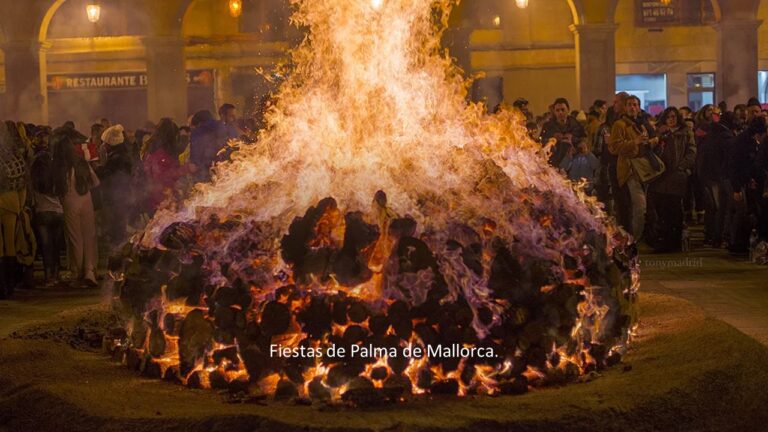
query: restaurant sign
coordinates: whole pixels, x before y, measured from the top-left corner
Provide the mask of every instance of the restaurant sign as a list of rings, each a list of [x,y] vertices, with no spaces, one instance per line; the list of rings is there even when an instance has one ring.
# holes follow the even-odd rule
[[[47,85],[49,91],[99,90],[124,89],[142,89],[147,87],[148,79],[146,72],[118,72],[116,73],[59,74],[49,75]],[[213,70],[193,70],[187,71],[186,78],[189,86],[200,87],[209,87],[213,85]]]

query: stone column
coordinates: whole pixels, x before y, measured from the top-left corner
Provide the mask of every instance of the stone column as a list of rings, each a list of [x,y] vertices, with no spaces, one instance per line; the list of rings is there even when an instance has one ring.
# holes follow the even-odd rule
[[[736,104],[748,102],[749,97],[757,97],[758,49],[758,28],[763,20],[726,20],[718,23],[714,26],[717,31],[717,50],[716,103],[722,100],[726,101],[731,110]]]
[[[181,37],[149,37],[142,39],[146,49],[148,108],[149,120],[156,122],[163,117],[170,117],[179,124],[185,124],[188,116],[187,78],[185,62],[184,41]]]
[[[615,92],[616,61],[615,50],[615,32],[618,26],[614,23],[573,24],[569,27],[575,38],[576,64],[576,77],[579,100],[572,102],[572,109],[586,109],[597,99],[610,100]]]
[[[37,124],[48,124],[48,118],[46,52],[51,44],[28,40],[26,41],[10,41],[1,46],[5,56],[5,79],[4,112],[6,119],[11,120],[29,122]]]

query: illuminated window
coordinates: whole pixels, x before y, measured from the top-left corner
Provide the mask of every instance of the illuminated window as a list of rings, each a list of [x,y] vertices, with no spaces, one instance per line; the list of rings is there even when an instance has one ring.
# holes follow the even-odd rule
[[[705,105],[715,103],[715,73],[696,73],[687,75],[688,105],[693,111],[697,111]]]
[[[636,96],[640,99],[642,108],[650,114],[655,115],[663,111],[667,105],[667,97],[666,74],[632,74],[628,75],[616,75],[616,92],[623,91]]]
[[[764,104],[768,102],[768,71],[758,71],[758,98],[760,102]]]

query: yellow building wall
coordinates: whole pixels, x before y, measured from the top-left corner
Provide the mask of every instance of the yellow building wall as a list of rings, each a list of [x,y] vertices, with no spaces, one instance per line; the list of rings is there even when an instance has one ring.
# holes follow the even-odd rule
[[[219,0],[194,0],[185,14],[182,26],[182,34],[186,37],[203,37],[235,35],[239,33],[239,18],[232,17],[229,12],[228,6],[228,2]]]
[[[476,17],[476,21],[484,26],[471,34],[470,43],[472,51],[471,60],[473,72],[481,72],[490,77],[503,77],[504,101],[510,104],[520,96],[529,100],[531,110],[536,113],[544,112],[556,97],[564,97],[575,101],[576,95],[574,38],[568,27],[572,21],[572,16],[566,2],[562,1],[531,1],[526,9],[518,9],[512,1],[500,2],[497,9],[486,8],[485,15]],[[491,25],[494,13],[501,17],[501,25],[496,29]]]
[[[768,70],[768,1],[762,0],[760,4],[757,15],[757,19],[762,20],[762,24],[758,29],[758,50],[759,68],[762,70]]]

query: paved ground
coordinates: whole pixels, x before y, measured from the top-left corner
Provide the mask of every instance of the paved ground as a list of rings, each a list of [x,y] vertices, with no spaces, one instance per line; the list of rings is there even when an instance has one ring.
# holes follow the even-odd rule
[[[727,322],[743,332],[768,345],[768,266],[760,266],[749,263],[743,258],[732,257],[721,250],[709,249],[699,249],[687,254],[663,255],[644,254],[641,263],[641,291],[669,294],[684,298],[702,307],[707,314]]]
[[[702,307],[706,313],[730,324],[768,346],[768,266],[760,266],[747,263],[744,258],[735,258],[720,250],[702,248],[694,237],[694,251],[686,254],[663,255],[643,254],[641,264],[641,291],[669,294],[684,298]],[[26,325],[44,320],[57,313],[70,308],[98,303],[101,299],[98,290],[76,289],[66,289],[48,290],[40,289],[18,291],[13,300],[0,301],[0,338]]]
[[[20,290],[16,292],[11,300],[0,300],[0,339],[20,328],[43,321],[54,315],[71,308],[95,304],[99,303],[100,299],[99,290],[95,289],[49,289],[38,288],[30,290]]]

